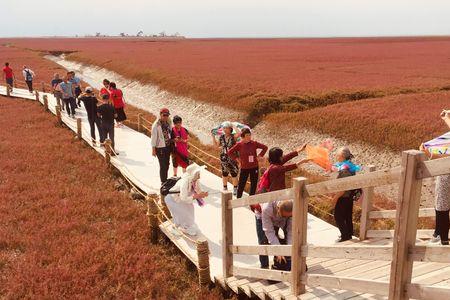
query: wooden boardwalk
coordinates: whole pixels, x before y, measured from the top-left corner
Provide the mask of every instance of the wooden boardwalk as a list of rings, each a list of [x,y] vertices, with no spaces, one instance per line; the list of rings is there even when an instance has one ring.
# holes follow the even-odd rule
[[[404,299],[408,297],[420,299],[450,299],[450,247],[427,244],[431,231],[417,230],[417,218],[435,215],[432,209],[419,209],[421,179],[450,173],[450,159],[424,161],[420,152],[405,152],[402,166],[388,170],[374,171],[352,177],[314,184],[307,184],[306,179],[294,179],[294,187],[285,190],[232,200],[230,193],[220,193],[221,179],[209,172],[202,175],[203,187],[211,193],[205,208],[196,208],[196,219],[202,234],[194,240],[178,234],[172,228],[171,221],[165,221],[159,225],[160,230],[200,269],[197,248],[199,242],[206,240],[209,245],[209,262],[210,278],[225,289],[238,295],[262,299],[387,299]],[[362,205],[360,240],[356,239],[335,245],[333,241],[337,236],[336,228],[306,213],[308,197],[357,188],[363,188],[365,196]],[[117,129],[119,156],[111,159],[111,163],[133,184],[148,195],[156,193],[159,187],[156,160],[148,154],[149,137],[125,127]],[[281,246],[257,246],[253,215],[247,208],[249,204],[262,203],[283,199],[294,199],[293,231],[294,235],[293,245]],[[371,211],[371,204],[374,187],[387,184],[399,184],[400,191],[397,209],[392,211]],[[292,272],[285,272],[258,269],[257,254],[292,256],[293,265]],[[86,142],[102,155],[107,155],[101,148],[93,146],[86,134],[88,126],[85,114],[82,110],[79,115],[79,121],[67,118],[61,120],[72,130],[79,133]],[[20,98],[36,100],[48,107],[50,112],[57,114],[56,101],[51,94],[41,93],[37,97],[17,88],[12,96]],[[374,230],[370,228],[370,221],[379,218],[395,219],[395,230]],[[271,285],[267,279],[274,279],[279,282]],[[6,94],[6,89],[0,86],[0,94]],[[304,270],[305,262],[309,271]]]

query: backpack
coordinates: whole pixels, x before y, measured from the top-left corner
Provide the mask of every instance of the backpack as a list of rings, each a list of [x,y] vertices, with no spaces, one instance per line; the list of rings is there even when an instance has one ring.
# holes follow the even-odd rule
[[[172,178],[168,178],[162,185],[160,189],[160,194],[164,196],[166,196],[169,194],[176,194],[181,192],[171,192],[170,189],[174,187],[177,182],[182,178],[180,177],[170,177]]]
[[[356,189],[347,191],[346,192],[347,197],[353,200],[353,201],[357,201],[361,198],[362,194],[362,189]],[[356,174],[351,172],[347,169],[345,169],[339,171],[337,178],[343,178],[353,176]]]
[[[26,76],[26,81],[32,81],[33,77],[31,73],[28,69],[25,70]]]

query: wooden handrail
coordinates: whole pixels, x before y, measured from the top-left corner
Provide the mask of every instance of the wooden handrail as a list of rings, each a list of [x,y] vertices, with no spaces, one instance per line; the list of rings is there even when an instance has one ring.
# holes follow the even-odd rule
[[[285,282],[289,282],[290,280],[290,272],[284,271],[272,270],[256,268],[248,268],[233,266],[232,268],[232,272],[233,276],[246,276],[246,277],[262,279],[273,280]]]
[[[369,219],[395,219],[396,217],[396,210],[383,210],[381,211],[373,211],[369,212]],[[419,217],[431,217],[435,216],[435,209],[433,208],[423,208],[419,210]]]
[[[409,250],[409,254],[412,260],[417,261],[421,261],[446,263],[450,263],[450,247],[443,247],[439,245],[437,246],[416,246]]]
[[[349,259],[366,260],[370,260],[391,261],[392,257],[392,246],[373,246],[369,245],[361,246],[343,246],[339,245],[325,246],[315,246],[310,245],[302,247],[302,256],[308,257],[325,258]]]
[[[306,274],[302,279],[303,283],[311,287],[319,286],[341,290],[348,290],[365,293],[380,295],[388,295],[388,291],[389,283],[384,281],[372,280],[365,280],[346,277],[343,277],[328,275],[310,274]]]
[[[446,158],[431,160],[419,163],[417,169],[417,179],[423,179],[431,177],[433,177],[441,175],[450,174],[450,157],[446,157]]]
[[[450,287],[442,286],[429,286],[421,284],[415,284],[407,284],[407,288],[406,286],[408,298],[419,299],[450,299]]]
[[[279,256],[277,255],[284,256],[291,256],[291,251],[292,245],[256,245],[258,246],[250,245],[231,245],[229,248],[233,254],[248,255],[262,255]]]
[[[277,200],[290,200],[294,198],[294,193],[292,188],[277,191],[254,195],[240,198],[231,200],[228,205],[228,208],[231,209],[241,207],[248,206],[260,203],[260,204],[265,203],[271,202]]]
[[[370,238],[394,238],[395,230],[368,230],[367,237]],[[431,238],[434,232],[434,230],[429,230],[423,229],[425,230],[418,230],[416,231],[417,235],[417,238],[422,239],[424,239]]]
[[[363,188],[374,187],[380,186],[387,185],[399,182],[401,170],[401,167],[396,167],[390,169],[382,170],[349,177],[331,180],[307,185],[305,189],[308,196],[310,197],[324,194],[329,194],[338,192],[351,190]]]

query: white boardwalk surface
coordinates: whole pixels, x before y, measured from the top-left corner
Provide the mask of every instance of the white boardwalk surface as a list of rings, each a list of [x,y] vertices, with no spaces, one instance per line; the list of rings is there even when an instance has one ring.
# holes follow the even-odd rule
[[[115,129],[115,136],[116,150],[120,155],[111,158],[112,164],[137,186],[148,194],[158,194],[160,185],[158,160],[151,155],[151,147],[150,138],[143,134],[124,126],[125,127]],[[206,200],[207,204],[203,207],[195,206],[196,222],[202,234],[197,238],[207,238],[210,249],[210,267],[212,279],[222,276],[222,263],[221,238],[222,232],[221,223],[221,194],[222,182],[221,178],[208,171],[203,171],[201,181],[204,190],[209,192],[210,196]],[[234,244],[245,245],[257,245],[254,214],[247,208],[233,209],[234,229]],[[331,245],[338,236],[337,228],[309,214],[308,219],[308,243],[315,245]],[[89,126],[84,108],[77,109],[76,118],[82,118],[83,139],[102,155],[104,155],[103,148],[92,146]],[[176,237],[170,236],[192,261],[196,259],[196,245],[182,237]],[[235,256],[236,265],[251,267],[259,267],[258,256]],[[22,89],[15,89],[11,96],[14,97],[35,100],[35,96]],[[47,95],[50,112],[55,113],[56,100],[52,94],[41,93],[39,101],[43,102],[42,95]],[[62,120],[71,130],[76,131],[76,120],[68,117],[66,113],[62,111]],[[0,94],[7,95],[5,86],[0,86]],[[162,227],[170,226],[167,221]],[[163,228],[164,233],[169,232]]]

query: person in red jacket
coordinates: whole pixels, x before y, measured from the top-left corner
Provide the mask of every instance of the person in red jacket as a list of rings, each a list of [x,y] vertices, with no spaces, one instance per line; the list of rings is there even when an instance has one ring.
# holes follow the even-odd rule
[[[110,82],[109,86],[110,90],[110,100],[113,104],[118,117],[116,117],[117,126],[120,127],[122,126],[122,122],[126,120],[127,119],[126,115],[124,111],[125,103],[123,99],[123,94],[121,90],[117,88],[115,83],[114,82]]]
[[[241,198],[247,181],[249,176],[251,184],[250,189],[250,195],[254,195],[256,191],[258,179],[259,165],[258,159],[260,159],[264,156],[268,149],[266,145],[253,141],[250,129],[244,128],[241,132],[241,136],[242,140],[236,144],[230,149],[228,150],[228,154],[232,159],[237,160],[239,164],[241,169],[239,179],[237,194],[237,198]],[[257,150],[261,150],[259,154],[257,154]]]

